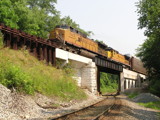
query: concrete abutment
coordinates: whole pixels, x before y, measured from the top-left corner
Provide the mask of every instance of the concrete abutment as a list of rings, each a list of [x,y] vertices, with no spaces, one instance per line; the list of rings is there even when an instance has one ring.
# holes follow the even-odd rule
[[[128,89],[132,88],[141,87],[142,85],[142,80],[146,79],[146,76],[142,74],[126,69],[123,69],[123,73],[121,73],[121,92],[123,92]]]

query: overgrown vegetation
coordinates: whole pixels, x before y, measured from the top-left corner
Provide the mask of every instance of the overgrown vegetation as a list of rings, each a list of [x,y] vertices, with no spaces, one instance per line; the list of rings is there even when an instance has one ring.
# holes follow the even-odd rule
[[[156,110],[160,110],[160,101],[156,102],[152,102],[144,103],[139,103],[139,105],[149,108],[156,109]]]
[[[103,93],[101,94],[116,92],[118,88],[118,76],[107,73],[101,72],[100,75],[100,91]]]
[[[28,94],[33,94],[34,91],[33,82],[32,78],[30,76],[17,66],[12,63],[6,59],[1,55],[0,56],[1,57],[0,64],[0,83],[4,85],[8,88],[11,89],[15,89],[20,92],[24,92]]]
[[[28,51],[23,49],[18,51],[12,50],[8,48],[4,48],[0,50],[0,83],[6,86],[11,89],[15,89],[20,92],[29,94],[33,94],[36,92],[38,92],[48,96],[55,97],[59,98],[63,100],[82,99],[86,98],[86,94],[78,87],[76,82],[72,77],[72,71],[74,71],[70,68],[72,67],[66,66],[64,70],[60,69],[57,69],[51,66],[46,66],[45,62],[41,61],[39,61],[28,53]]]
[[[138,25],[139,29],[145,29],[145,31],[144,35],[148,37],[147,38],[143,44],[137,49],[137,56],[141,59],[148,71],[148,78],[151,82],[150,83],[150,88],[149,88],[152,93],[157,95],[160,96],[160,85],[159,87],[160,81],[160,51],[159,47],[160,43],[160,5],[160,0],[139,0],[139,2],[137,4],[138,10],[137,10],[139,17],[139,23]]]

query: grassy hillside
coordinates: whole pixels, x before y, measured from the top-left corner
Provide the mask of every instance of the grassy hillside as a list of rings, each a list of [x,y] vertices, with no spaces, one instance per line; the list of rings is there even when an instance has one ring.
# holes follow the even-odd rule
[[[12,50],[8,48],[2,48],[4,49],[0,49],[0,83],[6,86],[11,89],[15,89],[20,92],[27,94],[33,94],[36,92],[42,93],[43,94],[49,96],[57,97],[64,100],[81,99],[87,98],[84,92],[77,86],[76,82],[72,78],[72,74],[68,74],[65,69],[61,70],[62,69],[57,69],[51,66],[46,66],[44,62],[45,61],[39,61],[35,58],[29,54],[27,50],[20,50],[18,51]]]

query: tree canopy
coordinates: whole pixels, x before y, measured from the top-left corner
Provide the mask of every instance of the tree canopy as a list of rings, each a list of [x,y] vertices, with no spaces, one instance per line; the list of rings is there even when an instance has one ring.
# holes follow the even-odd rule
[[[61,23],[64,24],[68,25],[74,28],[88,36],[89,36],[94,33],[91,31],[86,31],[80,28],[80,25],[78,24],[69,17],[71,16],[66,16],[61,19]]]
[[[17,22],[19,19],[15,12],[13,7],[10,6],[12,6],[12,2],[9,0],[1,0],[0,3],[0,21],[6,23],[4,24],[8,25],[13,28],[18,28]]]
[[[137,49],[137,56],[140,57],[148,71],[149,78],[152,82],[151,87],[151,89],[154,93],[159,94],[160,88],[157,84],[159,85],[160,83],[160,0],[140,0],[137,5],[138,9],[137,8],[137,12],[139,16],[139,23],[138,25],[139,29],[145,29],[145,31],[144,35],[148,37],[147,38],[143,44]]]
[[[79,24],[78,24],[74,21],[68,16],[63,18],[62,19],[60,13],[57,9],[56,11],[55,5],[57,2],[57,0],[1,0],[0,3],[0,22],[5,24],[6,25],[12,27],[10,28],[14,28],[22,30],[33,35],[39,36],[40,37],[47,38],[48,35],[51,30],[55,28],[56,25],[59,25],[64,23],[64,22],[68,25],[70,25],[85,34],[88,35],[91,33],[80,28]]]

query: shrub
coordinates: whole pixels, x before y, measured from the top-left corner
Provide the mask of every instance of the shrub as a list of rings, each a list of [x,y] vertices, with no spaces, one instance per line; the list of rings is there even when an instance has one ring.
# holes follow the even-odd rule
[[[5,63],[1,63],[0,66],[0,83],[7,87],[7,88],[12,89],[14,88],[15,89],[20,92],[24,92],[28,94],[33,94],[34,92],[33,84],[32,80],[29,75],[28,75],[22,71],[19,67],[16,66],[11,64],[12,63],[7,62]]]

